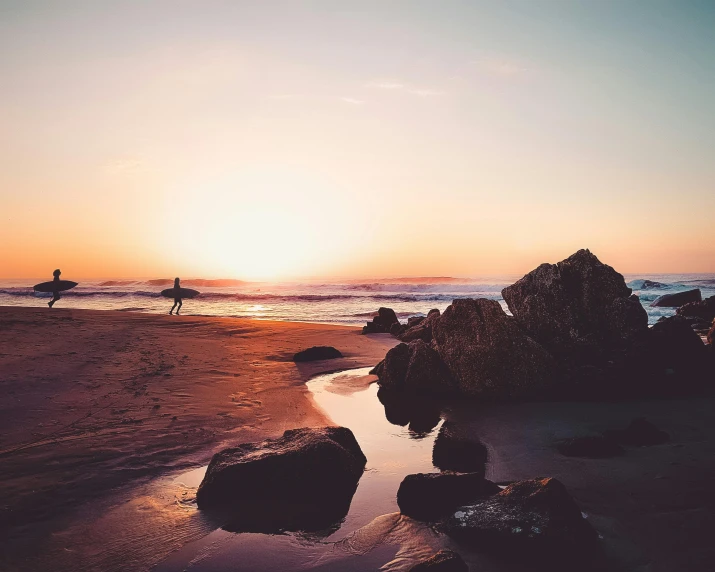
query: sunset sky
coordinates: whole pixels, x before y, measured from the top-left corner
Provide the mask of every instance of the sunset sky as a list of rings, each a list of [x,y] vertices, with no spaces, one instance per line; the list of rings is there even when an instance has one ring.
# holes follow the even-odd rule
[[[621,272],[715,272],[715,3],[704,1],[397,1],[90,1],[0,1],[0,278],[42,277],[59,266],[67,278],[170,276],[269,278],[518,274],[586,246]]]

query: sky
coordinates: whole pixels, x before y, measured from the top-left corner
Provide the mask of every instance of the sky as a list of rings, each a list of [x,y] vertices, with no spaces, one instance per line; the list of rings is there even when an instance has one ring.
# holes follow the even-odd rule
[[[543,262],[555,262],[584,247],[623,273],[715,272],[715,2],[698,0],[484,1],[431,0],[321,1],[25,1],[0,1],[0,278],[43,277],[59,266],[65,278],[192,276],[261,279],[391,276],[481,276],[524,273]]]

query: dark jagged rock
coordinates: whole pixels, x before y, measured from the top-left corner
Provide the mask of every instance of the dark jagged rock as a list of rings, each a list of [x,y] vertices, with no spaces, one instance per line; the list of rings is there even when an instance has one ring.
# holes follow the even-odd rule
[[[647,330],[647,314],[620,274],[611,267],[602,263],[588,250],[580,250],[568,258],[556,264],[543,264],[512,285],[502,290],[502,294],[511,312],[527,333],[558,357],[571,352],[577,346],[600,346],[623,345]]]
[[[497,301],[484,299],[460,299],[454,301],[433,325],[433,341],[439,354],[457,384],[459,392],[466,395],[498,399],[541,397],[554,386],[555,362],[545,349],[522,331],[513,318],[506,315]]]
[[[498,485],[484,478],[482,474],[476,473],[459,473],[445,472],[443,473],[421,473],[407,475],[400,485],[397,495],[397,502],[402,513],[418,520],[435,522],[448,515],[458,507],[488,497],[501,491]]]
[[[438,425],[441,419],[441,411],[439,403],[431,397],[389,388],[379,387],[377,394],[378,399],[384,407],[386,419],[394,425],[403,426],[408,426],[410,433],[419,438],[426,436]]]
[[[399,323],[393,323],[391,327],[390,328],[389,333],[393,336],[399,338],[402,333],[406,330],[406,326],[403,325]]]
[[[345,516],[366,463],[366,459],[351,431],[342,427],[326,427],[315,429],[307,428],[288,430],[279,439],[271,439],[258,443],[248,443],[221,451],[212,458],[196,496],[198,507],[227,515],[230,529],[236,531],[270,532],[284,530],[317,530],[326,528]]]
[[[705,352],[705,347],[700,337],[692,329],[687,321],[678,316],[672,316],[659,321],[649,330],[652,353],[652,358],[657,366],[662,370],[667,370],[672,374],[676,374],[680,376],[695,376],[689,380],[691,383],[696,381],[695,377],[701,374],[704,368]]]
[[[569,457],[596,458],[609,458],[623,454],[624,450],[619,446],[617,442],[605,436],[596,435],[594,436],[587,436],[577,437],[565,440],[559,443],[557,447],[562,454]]]
[[[558,564],[569,562],[588,561],[597,552],[597,533],[583,517],[580,509],[560,482],[552,478],[542,478],[514,483],[499,493],[483,501],[461,507],[450,516],[445,525],[446,532],[457,540],[471,545],[483,551],[523,558],[530,563],[529,569],[548,569],[550,563]]]
[[[416,326],[426,319],[426,316],[414,316],[408,318],[407,325],[408,328],[412,328],[412,327]]]
[[[702,301],[702,297],[700,289],[693,289],[685,291],[662,295],[655,299],[651,304],[652,307],[679,307],[689,303]]]
[[[427,343],[432,342],[432,331],[434,323],[440,318],[440,312],[436,309],[430,310],[430,311],[426,317],[418,321],[412,325],[408,324],[408,328],[401,333],[399,337],[402,341],[407,342],[413,341],[419,339]]]
[[[343,356],[341,352],[334,347],[326,346],[315,346],[294,354],[293,362],[304,362],[320,360],[342,358]]]
[[[363,334],[378,333],[389,333],[392,326],[395,324],[399,325],[399,321],[394,311],[390,308],[380,307],[378,310],[378,315],[373,318],[372,322],[368,322],[366,326],[363,327]]]
[[[469,568],[462,558],[456,553],[450,550],[440,550],[438,553],[410,568],[410,572],[468,572]]]
[[[461,431],[459,427],[451,422],[445,420],[435,440],[432,456],[433,465],[443,471],[452,471],[468,473],[477,473],[484,477],[488,455],[488,450],[484,444],[469,437],[467,431]]]
[[[643,280],[643,284],[641,289],[658,289],[667,287],[668,285],[655,281],[647,280]]]
[[[454,385],[445,366],[442,362],[437,352],[422,340],[415,340],[408,344],[402,343],[390,349],[382,363],[372,370],[380,377],[379,384],[383,387],[409,392],[446,394],[454,391]]]
[[[715,347],[715,320],[714,318],[711,328],[708,333],[707,336],[707,340],[710,345],[712,351],[712,347]]]
[[[715,296],[711,296],[701,301],[687,303],[677,308],[676,315],[687,317],[694,317],[706,322],[711,323],[715,320]]]
[[[615,442],[631,446],[649,446],[661,444],[666,442],[670,439],[669,434],[659,429],[644,418],[634,418],[626,429],[605,431],[604,434],[607,438]]]

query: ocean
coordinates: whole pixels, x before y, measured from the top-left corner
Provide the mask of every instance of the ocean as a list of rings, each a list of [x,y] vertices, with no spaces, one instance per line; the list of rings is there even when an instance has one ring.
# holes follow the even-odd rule
[[[230,280],[182,279],[182,286],[199,290],[201,296],[183,302],[182,315],[241,317],[260,319],[358,325],[369,321],[380,306],[392,307],[403,322],[410,316],[425,315],[432,307],[443,311],[454,299],[483,297],[498,300],[508,312],[500,291],[521,276],[482,279],[436,278],[377,279],[337,282],[270,283]],[[173,279],[140,280],[84,280],[74,289],[63,293],[56,307],[128,311],[152,313],[168,313],[174,301],[160,296],[161,289],[173,287]],[[650,308],[650,303],[660,295],[699,287],[704,298],[715,294],[715,274],[654,274],[650,275],[625,275],[628,284],[639,297],[649,316],[649,323],[654,324],[660,317],[674,314],[674,308]],[[0,280],[0,305],[43,307],[52,294],[35,293],[31,285],[44,280]]]

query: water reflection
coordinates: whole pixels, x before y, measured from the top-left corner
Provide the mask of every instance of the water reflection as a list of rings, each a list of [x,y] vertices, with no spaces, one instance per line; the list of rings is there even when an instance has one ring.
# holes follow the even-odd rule
[[[439,403],[432,398],[411,394],[396,390],[382,387],[377,390],[377,397],[384,407],[384,413],[387,420],[394,425],[407,426],[411,437],[418,439],[426,437],[439,423],[441,419],[441,409]]]

